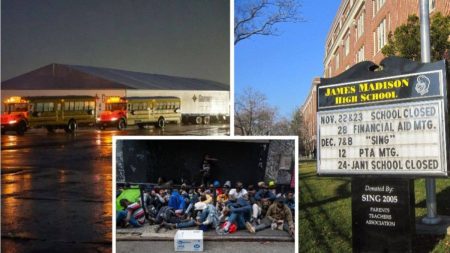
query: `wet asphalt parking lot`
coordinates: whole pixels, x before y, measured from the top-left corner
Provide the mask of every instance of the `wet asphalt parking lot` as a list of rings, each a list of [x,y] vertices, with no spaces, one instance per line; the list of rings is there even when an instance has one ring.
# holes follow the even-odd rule
[[[111,252],[112,224],[112,208],[111,204],[112,188],[112,135],[229,135],[229,125],[192,125],[188,126],[168,125],[163,131],[158,129],[129,129],[120,132],[113,129],[102,131],[90,128],[80,129],[74,134],[66,134],[62,129],[50,134],[44,129],[32,129],[20,137],[11,131],[1,137],[2,212],[1,216],[2,252]]]

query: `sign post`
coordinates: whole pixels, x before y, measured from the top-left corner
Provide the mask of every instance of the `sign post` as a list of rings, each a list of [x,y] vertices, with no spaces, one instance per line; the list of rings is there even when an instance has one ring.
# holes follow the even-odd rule
[[[421,45],[421,58],[423,63],[430,63],[430,40],[429,7],[429,0],[419,0],[420,12],[420,23]],[[427,214],[422,220],[423,223],[428,224],[436,224],[440,223],[441,219],[437,214],[436,192],[435,179],[433,178],[427,178],[425,182],[426,184],[426,198]]]
[[[334,176],[352,176],[352,214],[353,246],[354,252],[412,252],[412,242],[415,229],[414,194],[414,178],[447,177],[448,151],[448,108],[446,84],[446,68],[445,61],[430,63],[420,63],[396,57],[388,57],[381,62],[382,70],[374,71],[378,66],[371,62],[363,62],[355,65],[337,77],[322,79],[317,89],[318,102],[317,125],[317,171],[319,175]]]

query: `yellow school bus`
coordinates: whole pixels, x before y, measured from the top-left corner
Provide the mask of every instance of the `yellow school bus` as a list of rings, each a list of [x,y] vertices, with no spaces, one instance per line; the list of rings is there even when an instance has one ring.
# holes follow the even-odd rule
[[[45,127],[50,132],[52,132],[56,129],[63,129],[68,133],[74,133],[79,125],[94,125],[96,121],[95,113],[96,103],[95,97],[89,96],[43,96],[41,97],[27,97],[29,104],[29,114],[28,119],[30,128],[36,128]]]
[[[180,98],[176,97],[166,96],[156,96],[154,97],[127,97],[127,125],[136,125],[140,128],[144,128],[146,124],[147,125],[154,124],[160,128],[164,128],[166,122],[174,122],[180,125],[181,119],[181,102]]]
[[[15,131],[17,134],[22,135],[25,133],[28,127],[28,101],[22,98],[17,96],[13,96],[3,101],[3,112],[1,116],[1,133],[3,134],[9,131]]]

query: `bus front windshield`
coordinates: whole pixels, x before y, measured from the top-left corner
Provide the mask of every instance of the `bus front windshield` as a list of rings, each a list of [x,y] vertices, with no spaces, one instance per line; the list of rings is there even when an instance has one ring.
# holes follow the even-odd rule
[[[125,110],[126,108],[126,103],[110,103],[109,105],[108,103],[106,107],[107,111]]]
[[[13,112],[26,112],[28,109],[28,105],[25,103],[5,103],[4,106],[4,112],[8,114],[9,114]]]

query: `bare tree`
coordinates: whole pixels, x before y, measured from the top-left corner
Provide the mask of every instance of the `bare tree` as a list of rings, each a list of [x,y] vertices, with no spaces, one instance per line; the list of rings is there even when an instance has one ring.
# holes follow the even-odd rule
[[[237,98],[235,101],[235,127],[238,131],[235,134],[248,135],[270,135],[274,127],[277,110],[275,107],[270,106],[267,102],[267,98],[264,94],[249,87],[244,90]]]
[[[298,0],[235,0],[235,10],[234,43],[235,45],[242,40],[249,38],[254,35],[278,35],[279,33],[275,26],[281,23],[303,21],[303,19],[300,15],[299,10],[301,6]]]
[[[290,124],[291,134],[294,135],[298,136],[299,140],[299,155],[301,154],[305,154],[309,146],[309,139],[307,125],[305,123],[303,115],[301,111],[301,107],[299,107],[294,110]]]

